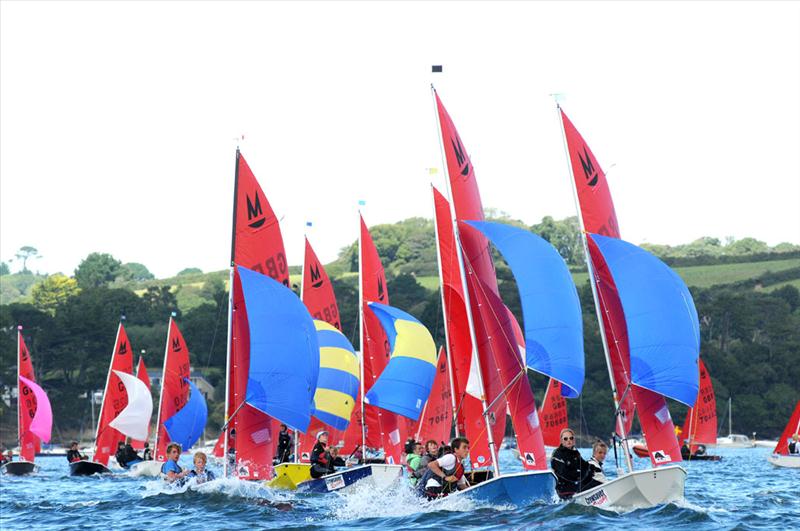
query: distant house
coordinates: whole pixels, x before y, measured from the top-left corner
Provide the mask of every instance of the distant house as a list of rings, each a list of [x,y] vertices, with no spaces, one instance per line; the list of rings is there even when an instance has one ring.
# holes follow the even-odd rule
[[[205,377],[202,373],[196,371],[192,371],[190,377],[190,381],[196,386],[207,401],[215,401],[215,388]],[[152,370],[148,370],[148,375],[153,389],[160,389],[162,376],[161,371]]]

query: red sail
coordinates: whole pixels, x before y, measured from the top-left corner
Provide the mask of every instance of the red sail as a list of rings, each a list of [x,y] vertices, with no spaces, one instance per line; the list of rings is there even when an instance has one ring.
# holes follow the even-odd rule
[[[800,433],[800,401],[798,401],[792,414],[774,450],[774,453],[784,455],[789,455],[788,442],[794,434]]]
[[[458,260],[449,202],[435,188],[433,189],[439,256],[442,277],[443,309],[451,358],[453,366],[453,385],[456,407],[456,420],[459,433],[470,439],[470,461],[473,467],[482,467],[491,465],[491,455],[481,401],[466,391],[471,364],[472,347],[460,270]],[[501,399],[497,407],[492,409],[495,419],[499,415],[505,418],[503,412],[505,402]]]
[[[567,404],[565,399],[561,393],[561,384],[558,380],[550,379],[539,414],[541,421],[544,442],[545,446],[556,447],[560,446],[560,431],[568,427],[567,410]]]
[[[136,374],[137,378],[145,384],[148,390],[152,389],[151,388],[151,382],[144,363],[143,357],[140,356],[139,361],[137,367]],[[132,447],[136,450],[143,450],[145,441],[133,440],[131,442]],[[148,440],[149,438],[149,428],[148,426]]]
[[[604,326],[612,369],[620,403],[620,412],[625,422],[625,432],[629,432],[633,419],[634,405],[638,413],[643,433],[647,441],[652,463],[658,465],[681,461],[680,450],[666,401],[660,394],[630,384],[630,358],[626,325],[622,308],[613,279],[596,245],[589,239],[590,254],[597,278],[596,283],[604,317]],[[620,232],[607,180],[599,164],[583,138],[565,114],[561,111],[562,120],[585,231],[620,238]]]
[[[317,257],[307,238],[306,237],[302,292],[302,300],[314,319],[325,321],[332,325],[341,331],[341,326],[338,307],[333,287],[327,273]],[[308,462],[310,458],[310,453],[316,441],[316,435],[319,431],[324,430],[329,432],[329,445],[334,446],[344,445],[344,433],[323,424],[317,417],[312,417],[310,424],[305,434],[299,434],[299,454],[298,459],[302,462]],[[359,427],[358,435],[359,445],[361,436]]]
[[[225,432],[221,432],[213,449],[213,453],[214,457],[221,458],[224,456],[224,438]]]
[[[492,378],[499,380],[505,390],[505,397],[514,428],[520,455],[524,468],[528,470],[545,470],[548,466],[534,397],[527,376],[526,368],[519,353],[517,339],[514,332],[513,315],[508,311],[500,298],[472,275],[468,275],[470,282],[470,297],[478,309],[480,318],[475,320],[476,338],[487,338],[486,343],[479,343],[480,350],[489,352],[494,359],[497,369],[496,376],[483,372],[484,382]]]
[[[361,282],[363,301],[363,329],[362,344],[364,371],[364,390],[370,389],[384,369],[390,357],[390,349],[387,337],[378,319],[368,307],[368,302],[377,302],[389,305],[389,300],[384,269],[377,251],[362,217],[360,221],[361,239]],[[370,405],[365,405],[367,424],[367,446],[375,448],[384,447],[387,462],[399,464],[406,435],[406,422],[400,422],[395,414]]]
[[[18,431],[20,446],[20,459],[33,462],[36,454],[40,449],[40,439],[30,431],[30,425],[35,415],[37,408],[37,402],[32,389],[20,380],[19,375],[35,383],[35,377],[29,351],[20,330],[18,332]]]
[[[447,359],[444,349],[440,347],[437,365],[437,371],[430,394],[415,430],[414,440],[423,442],[432,440],[442,443],[449,440],[452,424],[452,409],[451,392]]]
[[[711,378],[701,358],[699,361],[700,381],[699,391],[695,405],[689,408],[682,430],[681,439],[689,441],[692,454],[696,452],[698,444],[716,444],[717,432],[717,422],[716,401]]]
[[[436,93],[437,108],[453,201],[457,220],[484,220],[484,214],[473,166],[449,114]],[[487,239],[478,231],[468,230],[460,234],[464,260],[468,263],[467,270],[471,272],[496,295],[498,295],[497,282]],[[498,378],[494,377],[484,381],[486,403],[496,402],[505,411],[505,399],[501,396],[502,388]],[[487,345],[489,338],[477,337],[479,358],[484,374],[496,375],[497,369],[493,357],[489,352],[482,350],[480,345]],[[505,432],[506,415],[493,415],[495,422],[492,428],[493,439],[499,444]],[[480,317],[477,309],[473,303],[471,311],[475,321]],[[488,462],[473,462],[473,466],[488,466]]]
[[[107,466],[110,455],[116,452],[117,443],[126,439],[124,435],[109,425],[127,405],[128,397],[124,385],[121,380],[113,371],[123,372],[129,374],[133,374],[133,350],[128,339],[124,326],[120,322],[108,374],[98,423],[94,456],[94,461]]]
[[[171,440],[164,424],[170,418],[183,408],[189,399],[190,389],[185,379],[189,379],[191,374],[190,363],[190,354],[186,343],[174,319],[170,318],[169,322],[161,387],[161,396],[159,404],[158,421],[155,449],[155,458],[159,461],[166,461],[166,447]]]
[[[235,273],[233,287],[231,363],[230,362],[228,414],[233,415],[228,431],[235,431],[228,444],[236,450],[235,474],[242,479],[265,479],[271,476],[274,451],[274,439],[271,433],[277,428],[278,422],[263,413],[243,404],[246,393],[249,365],[249,331],[240,281]],[[262,189],[241,153],[237,149],[232,260],[235,263],[267,275],[289,287],[289,272],[279,223]]]

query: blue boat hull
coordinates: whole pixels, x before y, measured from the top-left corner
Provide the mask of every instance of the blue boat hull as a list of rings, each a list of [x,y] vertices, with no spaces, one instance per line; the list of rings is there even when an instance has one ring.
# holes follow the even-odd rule
[[[505,475],[485,481],[454,494],[460,496],[467,496],[478,502],[496,505],[513,505],[519,507],[525,506],[538,502],[555,503],[558,499],[555,492],[556,479],[554,474],[550,471],[530,471]]]
[[[303,482],[298,485],[297,490],[301,492],[325,493],[343,489],[351,485],[372,475],[372,468],[368,465],[364,465],[332,474],[324,477]]]

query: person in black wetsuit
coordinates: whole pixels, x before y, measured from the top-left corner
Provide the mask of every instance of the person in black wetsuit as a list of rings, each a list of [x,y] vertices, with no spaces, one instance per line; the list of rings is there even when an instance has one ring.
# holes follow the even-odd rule
[[[148,461],[153,459],[152,452],[149,446],[149,442],[144,442],[143,453],[142,457],[144,461]]]
[[[288,462],[292,452],[292,437],[288,432],[288,427],[284,424],[280,424],[280,430],[278,444],[277,454],[276,458],[279,463]]]
[[[127,469],[132,465],[142,461],[141,457],[136,452],[128,442],[119,441],[115,457],[118,464],[123,468]]]
[[[78,441],[73,441],[70,446],[70,448],[67,452],[66,457],[69,463],[75,462],[88,459],[87,457],[81,454],[78,448]]]
[[[571,429],[567,428],[561,431],[560,438],[560,446],[554,450],[551,459],[551,467],[557,478],[556,489],[559,496],[563,499],[570,497],[581,490],[581,484],[584,477],[589,473],[590,467],[589,463],[585,461],[575,447],[575,438],[574,433]]]
[[[328,431],[320,431],[317,437],[317,441],[312,450],[310,459],[311,465],[310,473],[313,478],[319,478],[325,475],[333,473],[335,469],[330,453],[327,449],[328,435]]]

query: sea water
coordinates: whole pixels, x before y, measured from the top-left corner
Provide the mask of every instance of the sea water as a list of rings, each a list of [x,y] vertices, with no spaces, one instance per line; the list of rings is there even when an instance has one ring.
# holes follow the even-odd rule
[[[365,486],[346,492],[321,495],[272,490],[252,482],[222,479],[201,485],[191,483],[175,489],[157,478],[133,478],[121,472],[108,476],[70,477],[65,457],[38,457],[39,473],[26,477],[0,477],[0,528],[4,530],[35,529],[104,529],[157,530],[170,529],[333,529],[484,528],[488,529],[531,528],[620,528],[686,530],[711,529],[800,529],[800,469],[777,468],[766,461],[770,449],[708,449],[724,458],[721,462],[684,462],[688,473],[685,502],[620,513],[569,504],[537,505],[522,508],[481,504],[457,496],[431,503],[421,502],[402,480],[384,491]],[[522,470],[510,451],[502,450],[501,459],[505,470]],[[613,452],[604,466],[609,477],[614,475]],[[183,455],[180,464],[190,466],[190,456]],[[647,461],[636,458],[637,468],[645,468]]]

